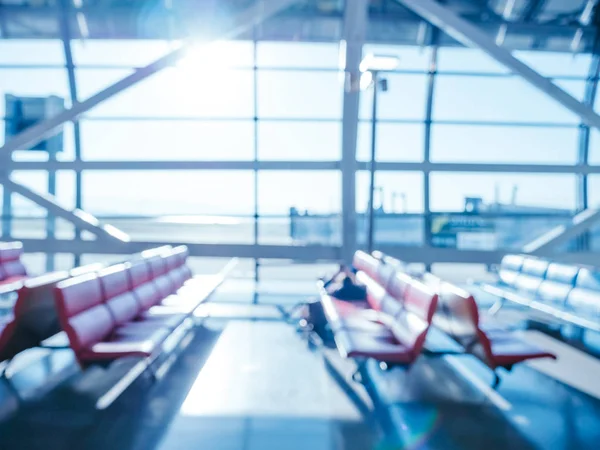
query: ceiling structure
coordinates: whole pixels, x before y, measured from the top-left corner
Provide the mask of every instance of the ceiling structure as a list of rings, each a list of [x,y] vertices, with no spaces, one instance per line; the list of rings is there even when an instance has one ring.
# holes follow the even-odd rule
[[[214,24],[222,24],[235,12],[250,5],[253,0],[0,0],[0,36],[4,38],[61,38],[58,16],[62,7],[68,8],[74,31],[78,29],[78,37],[88,39],[174,39],[209,34]],[[503,46],[510,49],[531,49],[553,51],[590,52],[594,49],[598,19],[596,12],[597,0],[442,0],[444,5],[476,24]],[[299,0],[297,4],[278,16],[265,22],[252,33],[240,37],[271,40],[335,41],[341,39],[344,0]],[[411,45],[430,45],[436,35],[427,23],[394,0],[371,0],[370,24],[367,34],[367,41]],[[457,45],[451,37],[441,34],[437,43],[441,45]]]

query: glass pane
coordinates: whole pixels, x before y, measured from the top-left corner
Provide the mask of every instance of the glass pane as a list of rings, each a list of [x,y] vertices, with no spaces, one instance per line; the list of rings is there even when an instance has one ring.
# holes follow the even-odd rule
[[[600,208],[600,174],[593,174],[588,177],[588,184],[589,206],[592,208]]]
[[[52,95],[62,97],[68,104],[69,95],[69,91],[66,70],[62,69],[0,69],[0,118],[6,115],[4,96],[9,93],[16,96],[31,97],[46,97]]]
[[[391,56],[397,56],[400,60],[398,68],[400,71],[404,70],[421,71],[426,72],[429,68],[431,57],[431,48],[421,48],[414,46],[385,45],[381,44],[366,44],[363,48],[363,56],[370,55],[368,54]]]
[[[48,193],[48,172],[44,171],[12,171],[10,178],[15,182],[23,185],[37,193]],[[30,200],[18,194],[12,193],[12,210],[13,216],[20,217],[43,217],[47,214],[45,209],[37,205]]]
[[[75,64],[80,65],[99,65],[133,67],[139,67],[144,66],[156,60],[167,53],[173,45],[167,41],[153,40],[128,40],[124,39],[114,40],[97,40],[72,40],[72,51]]]
[[[339,45],[336,43],[282,42],[257,42],[257,65],[267,67],[314,68],[326,68],[337,69],[339,66]]]
[[[291,71],[282,72],[278,71],[260,70],[258,74],[258,108],[259,116],[269,118],[276,118],[341,119],[342,107],[343,84],[338,73]]]
[[[302,122],[258,121],[258,153],[259,159],[268,160],[295,160],[318,161],[339,160],[341,156],[341,122]]]
[[[480,50],[468,48],[452,47],[441,47],[438,51],[437,71],[441,73],[446,72],[464,72],[487,73],[509,73],[507,69],[484,52]]]
[[[254,117],[253,72],[249,70],[191,70],[179,68],[175,69],[166,69],[135,85],[91,110],[87,115],[109,117],[168,117],[249,118]],[[127,75],[130,71],[101,69],[77,69],[77,76],[82,98],[92,95]]]
[[[376,130],[376,160],[383,162],[419,162],[423,161],[424,149],[424,141],[425,133],[424,126],[420,124],[405,124],[378,122]],[[371,122],[360,122],[358,131],[357,158],[360,161],[371,161],[372,127]]]
[[[405,213],[419,213],[423,212],[423,174],[418,172],[377,171],[375,175],[375,188],[374,205],[375,209],[382,213],[404,214]],[[370,173],[367,171],[358,171],[356,179],[356,209],[359,213],[367,211],[369,199],[370,187]]]
[[[566,128],[518,127],[471,125],[450,125],[436,124],[432,127],[431,150],[432,161],[439,162],[460,162],[544,164],[575,164],[577,160],[577,151],[579,135],[579,128]]]
[[[568,111],[558,103],[517,77],[490,78],[484,77],[443,75],[438,77],[436,84],[434,104],[434,120],[471,121],[479,122],[484,121],[525,122],[536,123],[544,122],[577,124],[580,120],[577,115]],[[570,91],[577,91],[577,97],[582,99],[585,83],[577,81],[561,81],[556,83]]]
[[[419,246],[423,245],[424,241],[424,220],[421,215],[411,214],[396,214],[398,213],[385,214],[377,213],[374,218],[374,243],[384,245]],[[368,217],[365,215],[359,215],[357,225],[357,240],[360,245],[366,245],[367,241],[368,225]]]
[[[83,157],[88,160],[252,160],[254,156],[254,123],[250,121],[238,121],[230,122],[213,121],[209,122],[195,121],[155,120],[123,121],[83,120],[81,126]]]
[[[253,193],[254,189],[254,177],[251,171],[216,171],[87,171],[83,173],[83,205],[85,210],[95,215],[126,216],[201,215],[211,214],[222,215],[251,215],[254,211]]]
[[[0,65],[29,65],[33,66],[46,65],[51,65],[64,66],[65,63],[62,42],[59,40],[41,40],[37,39],[27,40],[22,40],[2,39],[0,42]]]
[[[567,213],[576,209],[576,176],[567,174],[533,174],[455,173],[435,173],[431,174],[431,209],[435,211],[487,211],[499,213],[519,212],[524,213]],[[473,199],[467,204],[467,198]]]
[[[590,132],[589,163],[592,165],[600,165],[600,131],[596,129],[592,128]]]
[[[545,76],[574,76],[586,78],[588,74],[591,61],[591,58],[589,54],[560,53],[554,52],[527,51],[515,51],[513,54],[524,63]]]
[[[293,207],[300,212],[305,211],[312,214],[337,213],[341,212],[341,173],[334,171],[260,171],[258,177],[258,198],[259,214],[264,215],[277,215],[287,217]]]
[[[427,90],[427,76],[423,75],[405,74],[390,73],[386,74],[384,78],[388,80],[388,91],[384,92],[380,89],[378,93],[378,99],[377,118],[383,120],[387,119],[394,120],[406,119],[417,120],[424,120],[426,108]],[[372,88],[361,93],[360,110],[360,119],[370,119],[372,114],[373,91]]]
[[[339,246],[342,242],[342,235],[341,218],[339,214],[313,213],[305,214],[293,214],[283,217],[263,217],[259,218],[259,243],[265,245],[316,245]]]
[[[58,161],[73,161],[75,158],[75,150],[73,124],[70,122],[63,125],[62,138],[62,152],[59,152],[56,156]],[[39,151],[31,151],[19,150],[13,152],[13,159],[16,161],[48,161],[49,157],[47,152]],[[3,127],[0,131],[0,144],[3,144],[4,134],[4,128],[0,120],[0,127]]]
[[[254,219],[250,217],[245,217],[234,215],[183,215],[179,211],[178,215],[174,215],[158,217],[106,217],[103,222],[108,223],[129,235],[132,239],[144,241],[201,243],[230,244],[234,243],[241,244],[249,244],[254,242]]]
[[[511,211],[512,215],[507,217],[488,217],[471,214],[460,215],[454,214],[434,215],[431,225],[432,237],[432,244],[437,247],[454,248],[469,250],[490,250],[505,249],[513,251],[521,251],[524,246],[542,235],[558,226],[567,224],[569,220],[568,215],[534,217],[522,209],[522,213]]]
[[[65,208],[72,209],[75,207],[75,171],[62,170],[56,173],[56,197],[59,204]],[[14,171],[10,174],[12,180],[27,187],[37,193],[46,195],[48,192],[48,172],[39,170],[31,171],[24,171]],[[19,194],[12,194],[13,215],[18,216],[46,216],[46,210]]]

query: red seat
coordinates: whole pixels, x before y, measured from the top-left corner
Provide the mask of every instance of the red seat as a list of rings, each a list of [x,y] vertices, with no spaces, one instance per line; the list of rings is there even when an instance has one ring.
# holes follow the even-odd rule
[[[152,280],[161,296],[165,298],[176,292],[177,288],[175,284],[169,276],[168,273],[168,269],[164,257],[159,255],[155,255],[147,259],[148,267],[149,267]]]
[[[131,284],[127,273],[128,269],[126,265],[120,264],[103,270],[98,273],[102,289],[104,302],[108,307],[117,325],[120,325],[122,331],[135,333],[142,332],[146,332],[151,329],[160,327],[175,328],[181,324],[186,316],[182,314],[175,314],[155,315],[147,313],[145,305],[138,301],[134,293],[130,290]]]
[[[5,292],[17,291],[22,286],[24,279],[25,281],[28,277],[27,271],[20,259],[23,253],[23,247],[21,242],[8,242],[6,243],[0,243],[0,291]]]
[[[403,285],[403,296],[399,297],[392,296],[377,281],[361,270],[357,275],[357,280],[365,286],[367,291],[367,302],[348,302],[333,298],[323,290],[321,300],[325,314],[334,334],[337,347],[342,355],[349,358],[359,357],[370,358],[393,364],[410,364],[418,357],[424,345],[425,340],[437,302],[437,295],[420,282],[409,277],[400,277],[408,285]]]
[[[377,272],[380,262],[367,253],[361,251],[357,251],[354,256],[353,261],[353,265],[356,270],[366,272],[370,277],[375,279],[377,276]]]
[[[114,359],[125,356],[139,356],[150,357],[156,355],[160,350],[162,343],[169,334],[169,329],[152,327],[132,333],[127,328],[127,323],[120,326],[119,322],[131,314],[133,310],[130,299],[126,299],[122,304],[118,302],[110,307],[104,303],[101,282],[95,274],[88,274],[61,282],[55,287],[57,310],[61,324],[79,361],[84,365],[90,363]]]
[[[499,367],[510,368],[515,364],[530,359],[551,357],[556,359],[554,355],[526,342],[511,332],[490,326],[482,329],[480,322],[477,304],[473,296],[466,291],[451,284],[440,281],[438,286],[439,298],[439,307],[433,319],[436,326],[463,345],[468,352],[473,354],[486,363],[490,368],[495,369]]]

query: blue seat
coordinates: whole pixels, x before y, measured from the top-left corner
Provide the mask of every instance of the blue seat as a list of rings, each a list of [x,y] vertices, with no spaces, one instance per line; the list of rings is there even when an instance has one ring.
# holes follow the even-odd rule
[[[542,282],[543,282],[549,266],[549,262],[541,259],[533,258],[525,258],[521,271],[514,282],[514,287],[517,289],[526,293],[536,293]]]
[[[504,256],[501,263],[499,273],[500,280],[505,284],[509,286],[513,287],[515,281],[519,275],[521,271],[525,257],[521,255],[511,255],[513,254]]]
[[[584,267],[579,270],[575,284],[567,299],[567,305],[570,310],[579,312],[587,316],[595,317],[600,315],[600,270]]]
[[[540,301],[557,306],[564,306],[569,294],[574,287],[577,276],[580,268],[576,266],[554,263],[550,263],[544,280],[540,285],[537,292],[537,297]]]

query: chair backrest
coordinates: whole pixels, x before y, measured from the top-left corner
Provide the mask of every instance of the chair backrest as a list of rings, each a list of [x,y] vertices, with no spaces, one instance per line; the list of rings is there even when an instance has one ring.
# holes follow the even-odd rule
[[[173,248],[172,254],[176,256],[179,261],[177,270],[175,272],[175,276],[177,279],[179,286],[183,285],[186,281],[192,278],[192,274],[191,270],[187,264],[187,260],[189,256],[189,250],[187,246],[183,245]]]
[[[120,325],[132,321],[139,313],[142,307],[141,302],[139,304],[136,298],[130,290],[130,283],[127,271],[128,267],[124,264],[120,264],[104,269],[98,272],[98,277],[102,290],[103,300],[110,311],[115,322]]]
[[[579,271],[575,282],[575,286],[570,292],[567,299],[567,306],[574,310],[581,311],[587,314],[594,316],[600,315],[600,270],[587,267],[581,267]]]
[[[402,308],[401,302],[389,295],[383,286],[378,281],[371,278],[364,272],[359,272],[357,275],[357,281],[366,287],[367,295],[367,301],[372,309],[382,312],[391,316],[396,317]]]
[[[164,257],[157,255],[158,256],[153,256],[147,259],[153,281],[162,297],[162,299],[174,293],[176,289],[175,283],[171,279],[168,274],[169,270]]]
[[[387,287],[397,272],[397,268],[389,264],[384,263],[380,263],[377,269],[377,276],[376,281],[384,287]]]
[[[440,280],[437,290],[438,294],[438,306],[433,318],[433,324],[439,329],[454,339],[469,352],[473,353],[489,365],[494,366],[494,362],[490,339],[481,329],[479,325],[479,313],[476,301],[471,293],[450,283]]]
[[[46,274],[26,280],[23,286],[18,292],[18,296],[14,308],[14,315],[20,326],[23,326],[31,335],[36,337],[39,342],[52,336],[60,331],[60,325],[56,308],[54,293],[54,289],[58,283],[67,279],[70,275],[66,271],[47,273]]]
[[[545,260],[536,258],[526,258],[523,263],[521,272],[517,277],[514,283],[514,287],[528,293],[535,293],[538,289],[543,281],[549,266],[549,262]]]
[[[402,310],[397,314],[396,318],[400,326],[396,328],[394,332],[396,336],[404,345],[408,347],[415,356],[420,354],[425,344],[426,337],[437,305],[438,295],[418,280],[413,279],[405,294]]]
[[[86,274],[99,271],[105,268],[105,265],[101,263],[93,263],[87,265],[76,267],[71,269],[69,273],[71,277],[75,277]]]
[[[537,297],[540,301],[562,305],[565,303],[570,292],[574,288],[576,279],[580,268],[577,266],[554,263],[550,263],[547,270],[545,278],[540,285],[537,291]]]
[[[146,260],[140,260],[126,264],[130,289],[143,309],[147,309],[156,304],[162,299],[161,295],[157,287],[153,282],[148,263]]]
[[[103,301],[102,288],[99,280],[95,274],[88,274],[60,282],[55,288],[55,297],[57,310],[61,325],[67,334],[73,350],[78,353],[88,348],[107,337],[112,331],[115,325],[110,311]]]
[[[23,253],[23,247],[21,242],[8,242],[4,243],[0,243],[0,280],[1,280],[16,276],[27,276],[27,271],[20,259]]]
[[[504,256],[501,262],[499,272],[499,277],[501,281],[510,286],[513,286],[515,282],[521,271],[525,257],[521,255],[511,254]]]
[[[430,324],[437,306],[438,297],[437,293],[420,281],[412,278],[410,286],[407,290],[404,297],[404,308],[408,311],[413,313]]]
[[[412,279],[410,276],[402,272],[397,272],[390,280],[386,288],[390,295],[398,300],[403,301],[407,292],[411,285]]]
[[[357,251],[354,255],[353,261],[353,265],[357,270],[362,271],[368,274],[372,278],[377,279],[377,269],[380,263],[374,258],[370,255],[362,251]]]

